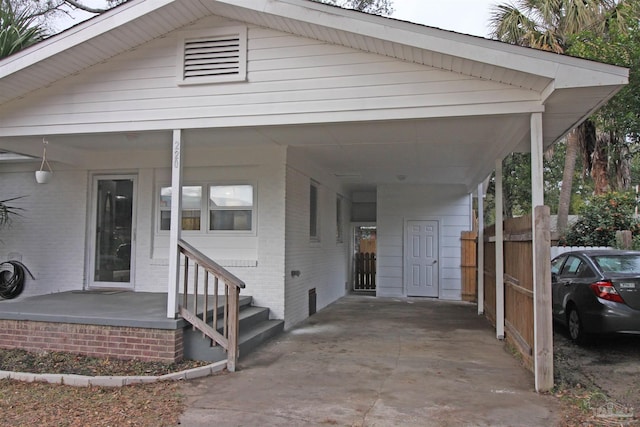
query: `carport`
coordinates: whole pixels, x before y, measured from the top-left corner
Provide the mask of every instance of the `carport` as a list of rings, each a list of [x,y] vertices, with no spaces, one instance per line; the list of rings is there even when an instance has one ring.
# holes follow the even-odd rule
[[[535,393],[533,378],[494,336],[491,325],[477,314],[474,304],[413,298],[398,299],[346,296],[309,318],[297,327],[266,344],[261,350],[242,360],[236,374],[210,377],[186,382],[182,389],[187,399],[187,408],[181,419],[181,424],[193,427],[215,425],[392,425],[415,426],[467,425],[482,426],[554,426],[561,420],[559,402],[551,396]]]

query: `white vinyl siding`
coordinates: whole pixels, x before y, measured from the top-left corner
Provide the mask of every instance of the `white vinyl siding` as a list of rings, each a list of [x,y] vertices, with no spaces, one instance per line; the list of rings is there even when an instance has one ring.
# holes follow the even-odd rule
[[[439,295],[441,299],[461,300],[461,232],[470,230],[470,198],[463,186],[443,185],[436,186],[402,185],[384,185],[377,188],[377,242],[378,246],[377,261],[377,295],[382,296],[406,296],[403,271],[404,265],[404,221],[417,220],[439,220],[440,232],[439,264],[440,272]]]
[[[18,135],[22,133],[95,132],[97,122],[103,131],[205,127],[224,127],[251,124],[260,125],[311,122],[333,118],[340,120],[362,119],[364,112],[390,118],[440,116],[445,112],[452,115],[459,109],[464,113],[481,107],[488,115],[494,111],[489,105],[506,110],[512,101],[539,101],[539,95],[532,91],[344,47],[257,27],[249,27],[248,35],[247,83],[176,85],[176,45],[183,32],[176,32],[143,45],[25,97],[0,107],[0,125],[5,135]],[[193,26],[193,30],[229,26],[232,22],[209,17]]]

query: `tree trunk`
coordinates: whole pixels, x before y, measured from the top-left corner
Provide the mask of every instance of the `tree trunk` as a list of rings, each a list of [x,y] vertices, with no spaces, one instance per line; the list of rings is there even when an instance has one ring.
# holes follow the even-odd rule
[[[566,142],[566,149],[561,191],[560,191],[558,207],[557,230],[561,235],[565,232],[568,224],[568,217],[572,193],[572,187],[575,170],[576,161],[579,149],[579,130],[576,128],[568,134]]]
[[[605,194],[610,191],[608,175],[608,157],[607,150],[609,143],[609,135],[601,133],[597,136],[595,148],[592,155],[592,164],[591,173],[594,183],[594,195],[600,195]]]
[[[615,165],[616,186],[615,191],[628,191],[631,187],[630,154],[629,146],[618,141],[612,141],[611,148],[615,148],[617,159]]]

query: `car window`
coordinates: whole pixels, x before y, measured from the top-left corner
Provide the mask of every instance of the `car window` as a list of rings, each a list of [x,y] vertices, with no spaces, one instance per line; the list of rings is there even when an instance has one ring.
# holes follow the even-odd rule
[[[562,264],[566,258],[566,256],[561,256],[552,260],[551,267],[551,271],[552,275],[553,273],[558,274],[560,271],[561,266],[562,268]]]
[[[583,262],[582,261],[576,272],[576,277],[585,278],[594,277],[595,275],[594,271],[593,270],[587,263]]]
[[[561,276],[571,276],[575,277],[584,262],[582,260],[574,256],[569,256],[566,261],[562,270]]]
[[[640,255],[603,255],[593,257],[594,262],[598,265],[603,272],[628,273],[640,273]]]

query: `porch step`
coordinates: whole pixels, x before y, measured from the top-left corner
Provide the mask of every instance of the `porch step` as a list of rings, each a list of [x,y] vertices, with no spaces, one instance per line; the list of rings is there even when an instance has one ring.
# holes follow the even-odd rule
[[[251,305],[251,297],[243,296],[240,302],[239,321],[239,357],[241,358],[253,351],[265,341],[283,331],[285,321],[269,319],[269,308],[259,307]],[[183,332],[184,358],[191,360],[200,360],[214,362],[226,359],[226,352],[219,346],[211,347],[209,338],[204,338],[200,331],[194,331],[191,326],[186,326]],[[212,313],[210,310],[207,321],[211,325]]]

